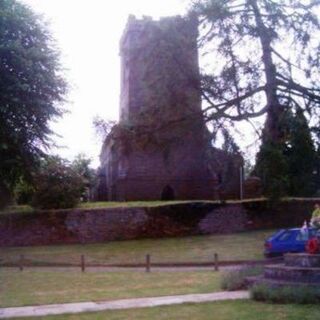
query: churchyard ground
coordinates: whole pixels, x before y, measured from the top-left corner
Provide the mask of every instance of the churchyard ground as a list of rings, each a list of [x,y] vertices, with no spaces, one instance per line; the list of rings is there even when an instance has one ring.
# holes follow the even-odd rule
[[[186,294],[195,293],[207,293],[220,291],[220,272],[208,271],[178,272],[153,272],[149,273],[141,272],[103,272],[88,271],[82,274],[79,270],[69,269],[65,270],[43,269],[36,268],[26,269],[22,272],[10,268],[0,268],[0,307],[49,304],[60,303],[110,300],[145,297]]]
[[[219,290],[220,279],[220,273],[212,271],[190,272],[152,272],[148,274],[144,272],[91,272],[95,270],[87,268],[85,273],[81,273],[80,266],[75,268],[66,268],[62,269],[25,267],[21,272],[18,267],[8,268],[0,268],[1,285],[0,296],[0,303],[2,307],[9,306],[93,300],[113,298],[113,299],[191,293],[204,293]],[[125,241],[117,241],[99,244],[25,247],[0,248],[0,263],[18,262],[21,254],[36,266],[44,262],[65,263],[79,263],[81,254],[85,255],[86,263],[123,263],[144,262],[146,253],[151,253],[151,261],[165,262],[204,261],[213,261],[214,253],[219,253],[220,259],[233,260],[262,259],[263,239],[273,231],[267,230],[241,233],[229,235],[200,236],[180,238],[148,239]]]
[[[43,268],[39,269],[26,267],[22,272],[17,268],[0,268],[1,283],[0,298],[1,307],[10,306],[93,300],[113,298],[112,299],[190,293],[204,293],[219,290],[220,274],[212,271],[190,272],[152,272],[148,274],[144,272],[91,272],[89,267],[85,273],[81,273],[80,267],[59,269]],[[212,261],[215,252],[221,253],[221,259],[229,260],[262,259],[262,246],[263,240],[271,231],[258,231],[228,235],[202,236],[179,238],[151,239],[128,241],[117,241],[100,244],[26,247],[0,248],[0,263],[17,262],[21,254],[36,265],[42,262],[68,263],[79,263],[79,258],[81,254],[85,255],[87,263],[101,262],[108,263],[144,262],[146,252],[150,253],[153,260],[162,262],[171,261],[191,261],[195,262],[204,261]]]
[[[219,260],[250,260],[263,259],[263,247],[264,239],[273,233],[275,230],[264,230],[260,231],[255,231],[224,235],[195,236],[174,238],[145,239],[125,241],[115,241],[97,244],[45,246],[19,247],[0,248],[0,265],[9,262],[18,262],[20,255],[35,265],[40,265],[45,262],[52,263],[68,263],[79,264],[81,255],[85,256],[86,263],[116,264],[127,263],[144,263],[146,254],[151,254],[151,262],[204,262],[213,261],[214,254],[218,252]]]
[[[275,320],[315,320],[319,318],[320,307],[315,305],[276,305],[256,302],[248,300],[240,300],[236,301],[215,302],[196,304],[188,304],[138,309],[132,309],[116,311],[108,311],[96,313],[90,313],[70,315],[50,316],[42,318],[48,320],[100,320],[104,319],[113,320],[170,320],[168,319],[181,320],[189,319],[198,320],[210,320],[214,319],[221,320]],[[28,320],[32,319],[37,320],[40,318],[18,318],[21,320]]]
[[[25,268],[22,272],[17,268],[4,268],[0,269],[0,307],[88,301],[99,301],[103,300],[196,293],[203,293],[220,291],[221,272],[208,271],[190,271],[162,272],[154,271],[150,273],[125,271],[119,272],[98,272],[89,268],[83,273],[77,268]],[[150,253],[155,261],[209,261],[217,251],[221,260],[236,260],[263,259],[263,240],[274,231],[265,230],[226,235],[200,236],[180,238],[148,239],[125,241],[117,241],[100,244],[2,248],[0,252],[1,262],[15,261],[16,257],[22,254],[34,261],[71,262],[79,262],[79,255],[84,254],[88,261],[112,263],[140,262],[144,261],[146,253]],[[196,304],[186,304],[173,306],[92,313],[46,317],[45,319],[121,319],[152,319],[156,320],[169,319],[181,319],[210,320],[214,314],[216,319],[259,320],[283,319],[288,320],[315,320],[320,310],[318,306],[278,305],[267,304],[250,301],[226,301],[219,302]]]

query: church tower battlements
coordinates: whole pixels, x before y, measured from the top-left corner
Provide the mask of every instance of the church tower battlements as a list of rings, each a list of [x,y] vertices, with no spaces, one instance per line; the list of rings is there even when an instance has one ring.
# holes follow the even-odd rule
[[[160,114],[173,118],[202,110],[199,87],[199,74],[197,40],[198,33],[197,24],[197,19],[193,17],[179,17],[181,16],[163,18],[155,21],[148,17],[141,19],[130,16],[120,42],[121,70],[120,122],[134,124],[144,121],[143,113],[157,113],[161,110]]]

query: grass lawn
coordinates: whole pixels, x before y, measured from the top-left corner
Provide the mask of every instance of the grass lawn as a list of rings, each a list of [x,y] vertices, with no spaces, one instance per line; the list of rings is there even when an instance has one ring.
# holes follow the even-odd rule
[[[219,253],[219,260],[238,260],[259,259],[263,258],[263,240],[272,233],[272,230],[239,233],[228,235],[197,236],[177,238],[148,239],[124,241],[116,241],[99,244],[50,246],[24,247],[0,248],[0,263],[17,261],[20,254],[24,254],[25,258],[36,262],[60,262],[79,263],[81,254],[84,254],[88,263],[132,263],[145,262],[145,254],[151,254],[151,261],[156,262],[184,262],[189,261],[198,262],[213,261],[214,253]]]
[[[77,319],[84,320],[98,320],[102,319],[115,320],[182,320],[190,319],[195,320],[287,320],[315,320],[319,318],[320,307],[315,305],[276,305],[259,303],[245,300],[231,301],[196,304],[188,304],[169,306],[126,310],[116,311],[108,311],[104,312],[46,317],[46,320],[54,319],[61,320],[73,320]]]
[[[111,300],[125,298],[129,298],[170,295],[194,293],[204,293],[220,291],[220,273],[211,271],[185,272],[153,272],[149,273],[139,272],[90,272],[82,273],[78,271],[69,271],[65,272],[53,271],[43,271],[26,269],[22,272],[11,270],[3,267],[0,271],[0,307],[62,303],[88,301]]]
[[[91,202],[79,203],[77,207],[79,209],[84,209],[107,208],[115,208],[122,207],[126,208],[139,207],[154,207],[167,205],[171,205],[185,203],[196,202],[219,203],[219,200],[183,200],[163,201],[157,200],[159,201],[138,201],[118,202],[114,201],[98,202]],[[2,210],[0,210],[0,214],[7,213],[13,213],[15,212],[20,213],[24,213],[33,212],[34,210],[31,206],[27,205],[13,205],[9,206]],[[226,200],[225,203],[242,203],[262,201],[267,201],[268,198],[262,197],[260,198],[247,199],[239,200],[238,199],[232,200]],[[290,197],[285,197],[281,200],[290,202],[291,201],[316,201],[320,200],[320,198],[312,198]]]
[[[81,209],[109,208],[118,208],[122,207],[122,208],[145,207],[153,207],[178,204],[184,203],[197,202],[196,200],[187,200],[165,201],[158,201],[138,201],[118,202],[114,201],[98,202],[89,202],[79,203],[76,208]],[[0,214],[9,213],[29,213],[35,211],[31,206],[27,205],[13,205],[9,206],[2,210],[0,210]],[[199,200],[199,202],[219,203],[221,201],[209,201]]]

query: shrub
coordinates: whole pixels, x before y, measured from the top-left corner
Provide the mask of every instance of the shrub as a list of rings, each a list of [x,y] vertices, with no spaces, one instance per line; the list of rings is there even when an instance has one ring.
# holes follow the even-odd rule
[[[32,200],[34,192],[34,188],[31,183],[29,183],[24,180],[20,179],[18,183],[16,185],[14,191],[14,196],[15,202],[19,205],[24,204],[22,205],[29,204],[33,201]]]
[[[243,268],[226,272],[222,275],[221,285],[221,289],[229,291],[239,290],[247,288],[247,282],[246,278],[250,276],[256,276],[262,274],[263,270],[264,269],[260,266],[245,266]]]
[[[84,186],[84,182],[81,176],[71,168],[69,164],[63,159],[56,157],[51,157],[44,161],[39,172],[35,175],[35,190],[32,202],[33,206],[40,209],[70,208],[74,207],[79,201]]]
[[[295,287],[291,286],[277,287],[271,287],[264,284],[255,284],[250,290],[250,294],[252,299],[258,301],[262,301],[276,303],[294,303],[299,304],[320,303],[320,289],[305,286],[299,286]]]

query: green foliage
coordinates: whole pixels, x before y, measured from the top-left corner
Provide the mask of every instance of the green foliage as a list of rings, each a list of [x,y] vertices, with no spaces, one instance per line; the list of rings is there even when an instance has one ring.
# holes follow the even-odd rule
[[[202,85],[203,95],[207,104],[206,112],[207,118],[213,120],[216,128],[224,128],[226,123],[245,120],[267,114],[263,132],[261,149],[257,157],[256,172],[264,182],[265,194],[272,198],[277,198],[284,195],[303,196],[310,196],[320,184],[319,165],[315,164],[315,152],[308,126],[308,121],[319,121],[318,107],[320,103],[319,86],[320,74],[319,45],[318,36],[320,25],[318,13],[320,1],[312,0],[307,3],[294,0],[243,0],[237,1],[199,0],[194,2],[193,9],[200,18],[203,29],[201,43],[208,57],[212,53],[211,70],[206,67],[207,73],[202,75]],[[226,61],[223,65],[219,61]]]
[[[36,174],[35,179],[36,182],[34,196],[33,195],[32,205],[37,208],[44,209],[71,208],[76,206],[80,199],[85,183],[84,179],[64,160],[58,157],[50,157],[42,162],[39,172]]]
[[[259,176],[262,180],[264,188],[264,194],[274,200],[286,195],[293,196],[310,196],[314,194],[315,190],[314,175],[316,154],[309,126],[302,110],[299,107],[294,114],[291,109],[287,109],[280,123],[283,133],[283,138],[281,142],[276,143],[266,138],[263,142],[257,157],[256,165],[254,173]]]
[[[312,138],[313,137],[315,141],[314,167],[313,178],[313,183],[315,190],[315,194],[316,196],[320,196],[320,123],[316,123],[315,126],[311,127]]]
[[[288,194],[291,196],[309,196],[314,194],[315,190],[314,179],[314,175],[316,155],[314,144],[312,140],[310,130],[306,119],[301,109],[298,109],[295,115],[290,114],[291,118],[288,122],[290,126],[289,134],[289,138],[286,145],[285,158],[286,156],[288,167],[289,185]]]
[[[247,266],[240,269],[227,272],[226,272],[222,275],[221,282],[221,289],[229,291],[233,291],[246,289],[248,284],[246,278],[252,276],[256,276],[262,274],[263,270],[264,269],[260,266]]]
[[[72,169],[81,177],[83,181],[82,186],[81,195],[82,201],[88,201],[90,197],[90,190],[93,186],[95,182],[96,174],[95,170],[91,168],[90,167],[91,159],[87,158],[84,154],[78,154],[73,161],[71,165]]]
[[[16,185],[14,191],[14,198],[15,202],[19,205],[24,204],[29,204],[31,203],[34,192],[34,188],[33,185],[26,181],[22,179],[20,179]]]
[[[111,131],[113,127],[114,127],[116,123],[115,121],[103,119],[103,118],[99,116],[95,116],[93,120],[92,124],[95,130],[97,136],[103,141]]]
[[[320,197],[320,144],[318,144],[317,147],[315,157],[314,177],[314,184],[316,191],[316,196]]]
[[[312,192],[310,177],[312,158],[312,148],[306,124],[301,110],[307,114],[309,119],[319,119],[320,51],[318,37],[320,26],[318,11],[320,2],[316,0],[311,0],[306,3],[294,0],[238,0],[197,0],[193,2],[192,11],[198,15],[202,30],[200,43],[206,55],[207,63],[206,74],[202,74],[202,90],[205,103],[206,119],[211,120],[214,128],[221,129],[237,121],[250,120],[266,114],[261,150],[257,157],[258,162],[257,171],[265,183],[266,194],[272,197],[290,194],[308,195]],[[283,121],[288,109],[296,113],[295,124],[291,129],[290,146],[286,140],[286,125]],[[305,163],[301,163],[305,151],[308,158]],[[303,130],[303,135],[299,137],[298,130]]]
[[[264,190],[264,194],[272,200],[276,200],[286,195],[287,194],[289,177],[288,176],[288,165],[286,159],[284,155],[284,146],[269,141],[263,143],[257,156],[257,160],[255,170],[255,174],[261,178],[263,184]]]
[[[221,149],[231,154],[240,154],[240,149],[238,145],[236,143],[232,136],[227,129],[223,128],[222,131],[224,141]]]
[[[319,48],[317,39],[320,26],[317,12],[319,1],[311,0],[309,5],[303,5],[300,1],[292,0],[242,0],[238,1],[230,0],[225,1],[217,0],[194,0],[192,10],[199,17],[201,30],[201,44],[208,58],[208,64],[207,73],[202,75],[203,95],[208,106],[207,112],[210,119],[217,121],[222,118],[222,120],[239,121],[257,117],[266,113],[271,116],[269,121],[276,121],[282,106],[297,107],[297,100],[306,109],[311,112],[316,112],[320,99],[318,94],[319,83],[314,79],[319,79],[319,70],[320,62],[318,58]],[[301,95],[305,100],[300,101]]]
[[[251,298],[258,301],[264,301],[274,303],[290,303],[303,304],[320,303],[320,289],[318,288],[305,286],[293,287],[288,286],[280,287],[272,287],[262,284],[255,285],[250,289]]]
[[[8,193],[12,192],[15,185],[22,177],[26,180],[30,180],[30,171],[39,165],[39,159],[44,155],[43,149],[49,146],[51,130],[49,126],[49,121],[61,115],[63,111],[58,105],[62,103],[66,90],[66,84],[61,75],[61,69],[58,57],[58,52],[43,21],[30,10],[26,5],[15,0],[0,0],[0,7],[0,140],[0,179],[1,183],[0,190],[0,198],[7,197]]]

